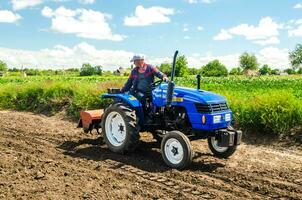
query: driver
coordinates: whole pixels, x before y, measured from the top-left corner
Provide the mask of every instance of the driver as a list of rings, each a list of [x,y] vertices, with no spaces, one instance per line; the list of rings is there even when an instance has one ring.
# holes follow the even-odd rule
[[[129,92],[140,100],[144,96],[151,96],[151,89],[152,91],[151,85],[154,81],[154,76],[155,76],[167,82],[168,78],[165,74],[161,72],[155,67],[151,65],[144,62],[144,56],[142,55],[134,55],[130,62],[134,62],[135,68],[132,70],[127,82],[126,82],[124,86],[121,90],[121,92],[124,92],[131,91]]]

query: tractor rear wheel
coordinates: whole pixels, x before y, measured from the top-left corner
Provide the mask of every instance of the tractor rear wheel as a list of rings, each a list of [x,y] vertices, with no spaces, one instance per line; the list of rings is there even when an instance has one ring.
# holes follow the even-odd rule
[[[136,147],[139,141],[139,130],[138,119],[136,115],[135,110],[123,103],[117,103],[112,105],[106,109],[104,114],[102,118],[102,131],[104,134],[104,139],[109,149],[114,152],[123,154],[125,153],[132,152]]]
[[[169,166],[173,168],[179,169],[183,169],[187,167],[191,164],[193,156],[193,153],[190,141],[187,136],[182,133],[183,132],[176,131],[172,131],[164,135],[161,144],[161,152],[164,162]]]
[[[215,137],[209,137],[208,140],[208,144],[209,148],[214,155],[215,156],[219,158],[227,158],[234,154],[236,150],[237,146],[226,147],[222,147],[218,146],[218,142]]]

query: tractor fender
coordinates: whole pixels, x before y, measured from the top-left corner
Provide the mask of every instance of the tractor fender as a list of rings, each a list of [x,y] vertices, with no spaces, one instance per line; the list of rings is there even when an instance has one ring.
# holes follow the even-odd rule
[[[139,100],[132,95],[124,93],[116,94],[110,94],[106,93],[101,95],[101,98],[114,98],[112,99],[120,100],[124,102],[133,108],[137,108],[142,107],[142,106]]]

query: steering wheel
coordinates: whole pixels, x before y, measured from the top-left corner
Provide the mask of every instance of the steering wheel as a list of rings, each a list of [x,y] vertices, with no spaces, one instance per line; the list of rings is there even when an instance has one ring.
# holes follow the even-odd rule
[[[150,84],[151,87],[154,88],[155,88],[160,85],[163,81],[164,80],[159,80],[157,81],[156,81]]]

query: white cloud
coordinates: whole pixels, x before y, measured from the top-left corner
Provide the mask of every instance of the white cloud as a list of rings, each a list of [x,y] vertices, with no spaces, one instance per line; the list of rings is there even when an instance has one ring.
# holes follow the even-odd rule
[[[271,47],[267,47],[263,49],[259,51],[260,52],[256,55],[258,59],[258,61],[262,64],[268,64],[270,67],[284,69],[289,67],[289,57],[288,59],[289,50],[287,49],[282,49]]]
[[[0,48],[0,59],[6,62],[11,67],[24,67],[33,68],[37,67],[41,69],[50,69],[48,68],[56,69],[69,68],[74,67],[79,68],[82,64],[87,62],[93,65],[102,65],[107,70],[113,70],[120,66],[127,67],[130,65],[129,59],[133,56],[133,52],[118,50],[111,50],[97,49],[92,45],[85,43],[81,43],[73,47],[69,47],[58,45],[53,48],[34,51],[16,49]],[[285,69],[289,67],[288,53],[289,49],[280,49],[272,47],[267,47],[262,49],[257,53],[255,54],[258,60],[261,65],[266,64],[273,68]],[[195,53],[191,56],[187,56],[189,66],[199,68],[211,61],[217,59],[225,65],[230,70],[231,68],[239,66],[239,61],[240,53],[237,53],[225,55],[213,55],[210,53],[203,55]],[[151,64],[158,65],[164,62],[171,62],[171,56],[167,57],[151,57],[146,61]]]
[[[236,35],[240,35],[246,37],[246,39],[250,40],[265,39],[269,37],[276,36],[278,36],[279,32],[278,30],[280,27],[280,25],[273,21],[272,18],[268,17],[266,17],[261,19],[258,26],[249,25],[247,24],[242,24],[238,26],[234,27],[229,30],[230,33]]]
[[[190,4],[194,4],[198,3],[198,0],[185,0]]]
[[[302,37],[302,19],[297,19],[299,20],[292,20],[290,21],[291,27],[288,31],[289,38],[290,37]]]
[[[215,2],[215,0],[201,0],[202,3],[209,4]]]
[[[13,7],[13,10],[19,10],[24,9],[30,7],[34,7],[38,5],[42,4],[48,1],[56,2],[60,2],[69,1],[67,0],[10,0]],[[95,3],[95,0],[78,0],[79,3],[84,4],[91,4]]]
[[[267,47],[262,49],[257,53],[255,54],[257,58],[260,65],[261,66],[265,64],[267,64],[272,68],[285,69],[289,67],[289,63],[288,54],[289,50],[287,49],[281,49],[273,47]],[[201,55],[200,53],[195,53],[190,56],[187,56],[188,64],[191,67],[199,68],[205,65],[209,62],[214,60],[217,59],[226,66],[228,70],[230,70],[235,67],[239,67],[239,58],[241,54],[242,53],[236,53],[224,55],[214,55],[213,56],[211,52],[209,52],[205,55]],[[168,57],[164,57],[162,58],[157,58],[151,59],[152,63],[155,64],[160,65],[158,64],[166,62],[170,63],[172,58]]]
[[[126,16],[124,19],[124,25],[129,26],[146,26],[151,25],[157,23],[168,23],[172,20],[167,16],[175,14],[174,13],[174,10],[170,8],[159,7],[157,6],[152,7],[148,8],[144,8],[144,7],[140,5],[136,7],[135,14],[134,16]]]
[[[189,40],[190,38],[190,36],[186,36],[188,35],[184,36],[185,41],[186,40]]]
[[[258,40],[254,42],[254,43],[264,46],[268,45],[279,44],[280,42],[280,40],[276,37],[272,37],[264,40]]]
[[[301,9],[302,7],[302,3],[297,3],[294,7],[294,9]]]
[[[183,30],[183,32],[188,32],[190,30],[186,27],[184,27]]]
[[[94,0],[77,0],[80,2],[78,3],[87,4],[92,4],[96,1]]]
[[[295,24],[301,25],[302,23],[302,19],[299,19],[295,21]]]
[[[270,17],[264,17],[266,18],[262,18],[257,26],[246,24],[241,24],[239,25],[226,30],[225,29],[221,29],[220,33],[216,36],[215,35],[214,40],[224,40],[231,39],[233,35],[234,36],[242,36],[249,40],[253,41],[254,43],[262,45],[275,44],[279,43],[279,39],[276,37],[279,35],[279,31],[282,27],[283,26],[277,23]]]
[[[219,34],[213,37],[215,38],[212,39],[217,40],[228,40],[233,38],[233,37],[227,30],[221,29]]]
[[[298,26],[296,29],[290,30],[288,32],[289,36],[292,37],[302,37],[302,25]]]
[[[11,3],[13,7],[13,10],[19,10],[24,9],[28,7],[33,7],[35,6],[43,3],[43,0],[11,0]]]
[[[68,34],[75,34],[79,37],[86,38],[101,40],[105,40],[120,41],[124,39],[125,35],[113,34],[111,29],[107,21],[111,19],[111,15],[105,14],[107,13],[102,13],[97,11],[82,9],[71,10],[61,6],[58,9],[54,10],[48,7],[44,7],[42,11],[42,15],[48,18],[51,18],[52,24],[50,29],[56,32]]]
[[[11,12],[12,11],[6,10],[0,10],[0,23],[14,23],[21,19],[21,16],[19,14]]]
[[[196,67],[194,68],[199,68],[205,65],[209,62],[214,60],[217,59],[222,63],[229,69],[230,69],[235,66],[238,66],[238,62],[239,54],[233,54],[221,56],[215,56],[208,54],[210,55],[200,56],[189,56],[188,59],[189,66]]]
[[[205,29],[201,26],[198,26],[197,29],[199,31],[203,31]]]
[[[50,68],[55,69],[77,67],[75,68],[81,67],[82,64],[87,62],[93,65],[100,65],[104,66],[106,70],[113,70],[120,66],[129,67],[130,63],[130,59],[133,55],[132,52],[117,50],[116,51],[110,50],[98,50],[93,46],[86,43],[81,43],[71,48],[60,45],[55,46],[54,48],[48,49],[44,49],[37,51],[32,51],[13,49],[4,48],[0,48],[0,60],[4,61],[11,67],[24,67],[32,68],[36,67],[44,69],[48,69]]]
[[[200,2],[205,4],[209,4],[215,2],[215,0],[185,0],[190,4],[196,4]]]

